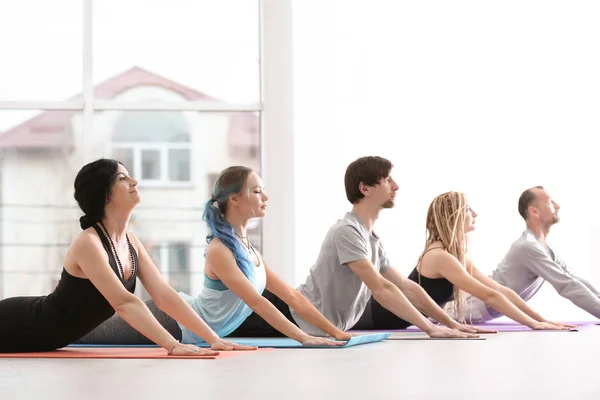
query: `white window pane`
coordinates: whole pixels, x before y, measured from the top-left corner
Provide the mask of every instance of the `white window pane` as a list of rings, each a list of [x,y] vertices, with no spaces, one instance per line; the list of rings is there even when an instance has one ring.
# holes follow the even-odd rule
[[[112,141],[117,142],[189,142],[190,138],[189,127],[187,121],[182,112],[175,112],[163,111],[159,112],[151,111],[128,111],[120,114],[117,118],[115,122],[112,134]]]
[[[142,167],[141,179],[148,180],[160,180],[160,150],[141,150],[141,169]]]
[[[161,262],[161,248],[158,244],[147,241],[145,241],[144,245],[147,252],[153,262],[158,269],[160,270]]]
[[[136,174],[134,167],[134,162],[133,149],[129,148],[113,148],[111,158],[112,158],[122,163],[126,167],[129,172],[131,176],[135,178]]]
[[[79,218],[82,214],[73,197],[73,180],[82,165],[73,162],[71,158],[76,148],[73,131],[73,127],[81,116],[79,112],[68,112],[24,110],[0,110],[0,299],[13,296],[38,295],[51,292],[59,279],[67,250],[72,240],[80,233]]]
[[[190,181],[190,149],[169,149],[169,179],[172,181]]]
[[[20,0],[16,1],[4,0],[0,2],[0,75],[0,101],[49,100],[67,100],[81,92],[82,72],[82,0]]]
[[[103,99],[129,100],[133,97],[153,100],[165,92],[174,92],[166,101],[199,100],[219,100],[231,102],[250,102],[259,100],[259,0],[127,0],[101,0],[94,3],[94,63],[95,81],[102,84],[96,88],[95,97]],[[114,90],[114,83],[127,82],[133,89],[120,92]]]
[[[169,244],[169,284],[177,291],[181,291],[185,293],[190,293],[190,277],[189,254],[188,245],[181,243]]]
[[[161,254],[160,247],[154,243],[148,241],[144,241],[144,246],[147,252],[155,266],[160,269],[161,261]],[[144,301],[150,300],[151,297],[146,290],[141,281],[138,280],[136,286],[135,295],[139,297]]]

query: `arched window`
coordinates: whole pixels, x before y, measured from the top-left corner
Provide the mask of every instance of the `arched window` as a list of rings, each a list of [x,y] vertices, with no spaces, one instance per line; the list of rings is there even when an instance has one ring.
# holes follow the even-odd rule
[[[142,183],[171,184],[186,182],[190,182],[190,163],[191,155],[190,136],[187,122],[181,112],[127,111],[120,115],[115,124],[111,135],[112,143],[112,157],[122,162],[129,169],[131,174]]]

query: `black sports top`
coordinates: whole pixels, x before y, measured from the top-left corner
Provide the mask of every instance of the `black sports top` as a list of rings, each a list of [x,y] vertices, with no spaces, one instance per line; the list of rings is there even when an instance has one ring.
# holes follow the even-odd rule
[[[0,301],[0,352],[27,352],[48,351],[63,347],[85,335],[114,314],[114,309],[104,297],[88,279],[80,278],[71,275],[63,268],[60,281],[53,292],[47,296],[35,297],[19,297],[11,298]],[[124,281],[119,272],[118,266],[108,239],[104,233],[98,226],[94,226],[109,257],[109,264],[124,286],[131,293],[135,291],[138,259],[133,246],[129,245],[131,251],[133,255],[133,277]]]
[[[454,287],[451,282],[444,278],[429,278],[421,275],[420,280],[420,285],[434,301],[439,305],[443,305],[452,299],[454,292]],[[416,266],[408,277],[408,278],[414,282],[419,283],[419,275]]]
[[[454,293],[454,287],[451,282],[444,278],[429,278],[422,275],[421,274],[419,283],[419,273],[416,266],[407,278],[419,284],[438,305],[442,305],[451,300]],[[440,247],[431,247],[424,252],[423,255],[431,250],[442,248]]]

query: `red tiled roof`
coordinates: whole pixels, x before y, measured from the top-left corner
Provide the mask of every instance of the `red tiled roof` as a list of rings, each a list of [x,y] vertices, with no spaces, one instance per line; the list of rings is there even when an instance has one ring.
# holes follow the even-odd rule
[[[0,148],[23,149],[52,148],[60,148],[71,149],[73,145],[73,136],[70,123],[71,118],[78,111],[48,111],[40,114],[8,130],[0,135]]]
[[[161,76],[138,67],[134,67],[129,70],[110,79],[100,84],[94,88],[94,99],[107,100],[112,99],[121,93],[132,88],[140,86],[155,86],[167,89],[172,91],[178,93],[188,100],[197,101],[219,101],[207,95],[177,83]],[[78,95],[77,99],[81,98]]]
[[[0,148],[32,149],[37,148],[71,148],[73,144],[73,134],[70,124],[71,118],[80,111],[46,111],[0,134]],[[94,99],[105,100],[112,99],[121,93],[138,86],[157,86],[178,93],[188,100],[197,101],[219,101],[214,98],[138,67],[134,67],[94,87]],[[69,101],[81,100],[82,94],[72,97]],[[242,135],[233,139],[237,141],[247,135]],[[232,124],[236,118],[232,116]]]

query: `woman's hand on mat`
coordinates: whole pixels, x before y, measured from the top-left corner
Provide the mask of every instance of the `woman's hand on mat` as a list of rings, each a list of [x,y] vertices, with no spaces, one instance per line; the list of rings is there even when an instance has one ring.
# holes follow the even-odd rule
[[[212,356],[219,355],[219,351],[215,351],[211,349],[205,349],[189,344],[185,344],[177,343],[172,349],[169,353],[170,356]]]
[[[303,346],[342,346],[346,344],[346,342],[344,341],[334,341],[326,338],[320,337],[311,336],[307,335],[303,340],[300,340]]]
[[[537,321],[529,327],[533,330],[568,330],[571,328],[557,324],[546,322],[539,322]]]
[[[359,335],[347,332],[345,332],[340,330],[340,331],[333,335],[331,336],[333,337],[337,340],[347,341],[348,340],[352,337],[357,336]]]
[[[455,322],[456,323],[448,327],[462,332],[473,333],[496,333],[499,331],[495,330],[486,329],[468,325]]]
[[[255,346],[242,345],[222,339],[219,339],[212,343],[211,344],[211,349],[214,350],[230,351],[239,350],[255,350],[259,347]]]
[[[565,327],[570,329],[575,328],[578,326],[576,325],[571,324],[556,322],[547,320],[543,321],[554,325],[561,326]]]
[[[474,333],[462,332],[457,330],[444,327],[435,326],[432,330],[426,333],[432,338],[477,338],[480,336]]]

